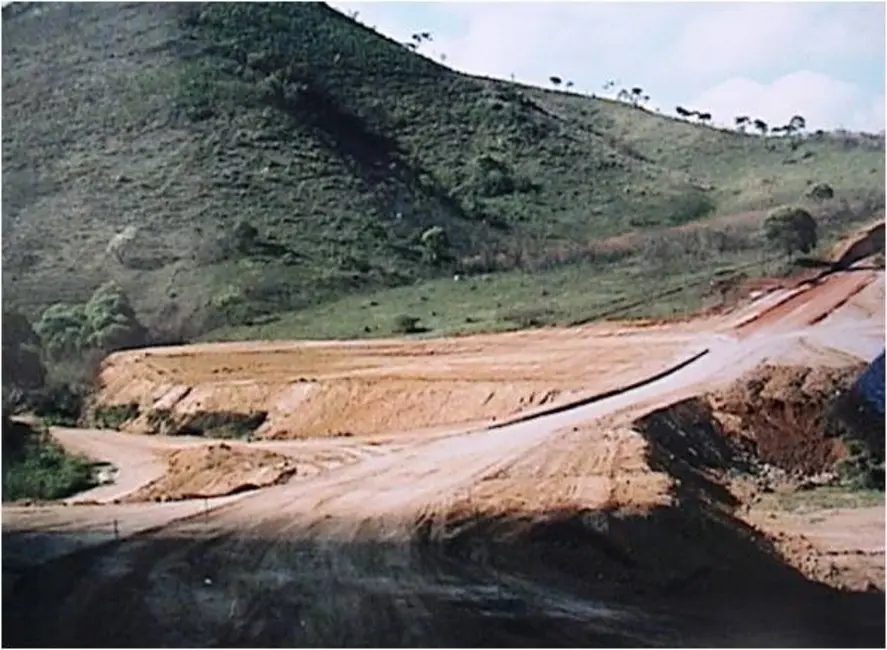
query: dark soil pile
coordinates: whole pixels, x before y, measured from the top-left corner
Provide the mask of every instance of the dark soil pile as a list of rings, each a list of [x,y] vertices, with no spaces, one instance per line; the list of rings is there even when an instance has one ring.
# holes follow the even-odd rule
[[[707,396],[721,429],[729,437],[746,444],[750,443],[753,451],[760,460],[794,474],[810,474],[832,470],[847,454],[845,441],[833,435],[832,405],[851,388],[853,382],[863,369],[863,364],[840,368],[812,368],[800,366],[760,366],[725,390]]]

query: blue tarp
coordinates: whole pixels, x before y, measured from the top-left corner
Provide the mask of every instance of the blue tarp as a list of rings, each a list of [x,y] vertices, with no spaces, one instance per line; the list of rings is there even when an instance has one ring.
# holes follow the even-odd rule
[[[885,413],[885,354],[883,351],[863,372],[857,380],[854,386],[855,389],[869,405],[882,415]]]

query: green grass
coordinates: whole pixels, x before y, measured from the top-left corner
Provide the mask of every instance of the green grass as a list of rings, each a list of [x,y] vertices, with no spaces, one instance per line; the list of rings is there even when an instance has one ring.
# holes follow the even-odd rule
[[[822,486],[808,490],[766,495],[758,507],[775,509],[793,512],[805,512],[838,508],[855,508],[883,506],[885,502],[885,494],[883,490],[867,489],[854,489],[843,487]]]
[[[4,419],[3,424],[4,447],[2,463],[3,479],[3,500],[36,499],[42,500],[61,499],[94,486],[95,482],[92,462],[84,458],[67,454],[43,429],[32,429],[26,425]]]
[[[418,315],[433,332],[485,329],[594,316],[611,298],[636,295],[695,278],[704,269],[676,264],[647,273],[640,264],[600,254],[594,263],[562,254],[623,233],[639,232],[797,201],[813,183],[829,182],[840,200],[884,204],[884,143],[833,136],[807,140],[794,152],[786,140],[769,140],[693,125],[610,101],[476,78],[453,72],[320,4],[164,4],[126,6],[86,4],[5,10],[3,29],[3,301],[32,317],[56,301],[85,301],[99,284],[113,279],[127,291],[143,323],[166,336],[191,338],[215,330],[240,336],[280,332],[311,336],[379,336],[399,314]],[[422,255],[421,234],[434,225],[445,229],[452,261],[436,264]],[[141,229],[124,266],[104,253],[110,238],[131,224]],[[448,284],[456,271],[468,276],[494,272],[470,295]],[[257,228],[258,240],[246,248],[231,238],[242,220]],[[656,308],[664,313],[696,303],[677,298]],[[513,319],[503,318],[507,309],[546,314]],[[414,304],[425,290],[439,292],[435,303]],[[107,45],[100,55],[86,47],[95,41]],[[712,267],[744,260],[708,259]],[[361,308],[374,299],[385,308]]]
[[[579,324],[601,319],[646,318],[651,319],[672,317],[719,304],[719,297],[710,290],[710,281],[717,272],[745,273],[749,277],[787,272],[786,260],[762,249],[753,223],[746,228],[704,228],[695,233],[665,232],[638,238],[619,259],[595,261],[594,257],[549,270],[501,272],[461,278],[456,282],[453,277],[422,281],[411,285],[347,297],[296,312],[283,313],[248,326],[218,328],[205,334],[202,340],[296,339],[340,339],[390,337],[404,334],[397,318],[404,315],[418,318],[419,337],[504,331],[540,326]],[[842,229],[851,227],[856,221],[851,214],[840,225],[823,229],[819,250],[828,250],[837,240]],[[718,251],[713,244],[723,232],[730,236],[728,250]]]
[[[93,425],[99,428],[105,428],[118,430],[126,423],[138,417],[139,413],[139,408],[137,403],[129,403],[127,404],[98,405],[92,411],[91,418]]]
[[[697,308],[703,304],[710,274],[708,269],[681,274],[677,285],[673,277],[630,263],[605,265],[575,264],[566,268],[532,274],[517,272],[494,274],[455,281],[451,278],[427,281],[415,285],[382,291],[364,296],[352,296],[314,308],[283,315],[271,322],[252,326],[214,330],[207,335],[208,339],[362,338],[391,336],[397,332],[396,315],[405,314],[419,318],[419,325],[432,335],[511,330],[534,326],[579,323],[610,315],[614,317],[632,316],[663,317]],[[654,303],[629,307],[647,297],[682,288],[686,289],[662,298]],[[736,256],[735,261],[759,265],[747,257]]]

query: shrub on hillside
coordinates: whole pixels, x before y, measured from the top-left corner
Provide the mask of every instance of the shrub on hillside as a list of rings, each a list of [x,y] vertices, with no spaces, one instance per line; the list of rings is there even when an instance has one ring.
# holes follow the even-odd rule
[[[806,254],[811,252],[816,246],[818,241],[817,224],[815,219],[804,209],[797,207],[786,206],[774,210],[764,222],[764,237],[772,247],[782,250],[789,258],[798,252]]]
[[[423,232],[420,237],[420,243],[422,251],[423,260],[431,264],[437,265],[452,259],[449,240],[445,230],[439,226],[434,226]]]
[[[409,334],[421,332],[424,329],[419,326],[420,318],[404,314],[402,314],[397,316],[394,320],[392,331],[399,334]]]
[[[462,189],[468,194],[483,198],[494,198],[508,195],[517,192],[528,192],[536,190],[538,186],[527,179],[515,176],[512,169],[494,156],[482,155],[475,159],[471,166],[468,178]]]
[[[832,187],[826,183],[817,183],[808,191],[807,196],[810,198],[817,200],[828,200],[834,198],[834,191]]]

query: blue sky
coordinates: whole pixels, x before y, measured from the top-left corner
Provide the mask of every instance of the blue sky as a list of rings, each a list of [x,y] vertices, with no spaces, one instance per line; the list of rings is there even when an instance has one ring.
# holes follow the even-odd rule
[[[808,128],[884,130],[885,42],[885,6],[884,2],[783,3],[557,2],[330,2],[344,12],[359,11],[358,20],[397,40],[406,41],[416,31],[429,31],[434,37],[421,51],[461,71],[546,86],[552,74],[573,82],[576,90],[601,94],[606,80],[619,81],[621,87],[642,86],[651,97],[650,106],[672,114],[676,105],[712,112],[715,123],[732,124],[734,116],[745,114],[779,125],[798,112],[807,118]]]

